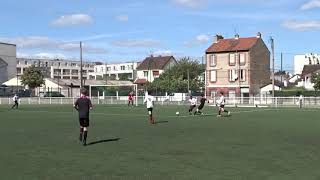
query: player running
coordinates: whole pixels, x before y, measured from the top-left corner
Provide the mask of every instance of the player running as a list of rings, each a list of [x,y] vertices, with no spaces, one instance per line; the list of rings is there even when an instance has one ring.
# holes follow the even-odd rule
[[[84,146],[88,145],[86,143],[88,131],[89,123],[89,112],[92,108],[92,104],[90,99],[87,96],[87,91],[86,89],[82,89],[81,92],[81,97],[77,99],[77,100],[74,105],[74,107],[79,113],[80,132],[79,140],[82,141]]]
[[[132,108],[133,106],[134,101],[133,103],[134,96],[134,93],[131,91],[128,96],[128,105],[129,107],[131,103]]]
[[[198,114],[202,115],[204,114],[200,111],[203,109],[204,105],[207,100],[204,96],[204,94],[201,94],[201,97],[200,104],[197,109],[194,113],[194,115]]]
[[[190,102],[189,113],[189,115],[192,115],[192,112],[194,108],[195,108],[197,103],[197,99],[192,97],[191,95],[189,101]]]
[[[217,102],[218,106],[219,104],[219,109],[217,117],[221,117],[221,113],[225,112],[229,115],[230,115],[230,111],[228,111],[224,109],[225,105],[225,99],[223,93],[224,92],[220,92],[220,98]]]
[[[14,102],[14,105],[10,108],[13,109],[15,108],[18,109],[19,103],[19,97],[16,93],[13,98],[12,98]]]
[[[154,97],[152,96],[150,90],[145,97],[144,102],[145,103],[146,103],[147,108],[149,116],[149,121],[151,124],[155,124],[155,119],[153,117],[153,113],[154,101]]]

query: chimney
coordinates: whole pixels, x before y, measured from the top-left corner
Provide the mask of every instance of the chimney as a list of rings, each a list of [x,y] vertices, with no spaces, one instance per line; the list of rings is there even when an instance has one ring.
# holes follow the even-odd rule
[[[216,43],[220,40],[224,39],[225,38],[221,35],[218,35],[218,34],[214,36],[214,43]]]
[[[238,32],[236,35],[235,33],[235,39],[238,40],[240,36],[239,36]]]
[[[259,31],[257,34],[257,38],[261,39],[260,38],[262,37],[262,35]]]

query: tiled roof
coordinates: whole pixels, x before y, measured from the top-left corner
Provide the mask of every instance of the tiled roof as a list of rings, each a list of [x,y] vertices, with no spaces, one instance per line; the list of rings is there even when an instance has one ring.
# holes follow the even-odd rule
[[[248,38],[242,38],[234,39],[236,38],[230,39],[221,39],[217,42],[212,44],[206,51],[208,53],[230,52],[241,51],[247,51],[251,49],[256,43],[260,38],[254,37],[250,37]]]
[[[171,58],[173,58],[175,60],[173,56],[159,56],[157,57],[147,57],[137,68],[137,70],[143,70],[156,69],[160,69],[160,70],[164,69],[165,66],[169,63]]]
[[[320,65],[305,65],[303,69],[302,74],[301,73],[302,78],[307,75],[315,72],[316,71],[320,70]]]
[[[148,81],[145,79],[136,79],[134,82],[134,84],[146,84]]]

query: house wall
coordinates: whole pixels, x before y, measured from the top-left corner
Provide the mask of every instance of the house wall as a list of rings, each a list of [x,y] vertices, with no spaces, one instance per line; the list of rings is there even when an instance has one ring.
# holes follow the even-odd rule
[[[250,94],[255,95],[259,94],[260,92],[260,87],[270,83],[270,53],[264,42],[260,39],[250,51],[250,62],[249,66],[250,76]]]
[[[7,72],[3,74],[1,72],[0,76],[4,76],[0,78],[6,80],[7,80],[16,76],[16,63],[17,65],[16,58],[16,45],[1,43],[0,44],[0,57],[8,64],[7,68]]]
[[[4,64],[6,63],[0,61],[0,85],[9,79],[8,78],[7,64]]]

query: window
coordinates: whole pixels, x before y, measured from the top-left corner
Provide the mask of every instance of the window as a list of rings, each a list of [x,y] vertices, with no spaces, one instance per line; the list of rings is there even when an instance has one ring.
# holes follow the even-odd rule
[[[246,63],[245,55],[246,54],[242,53],[240,55],[240,65],[245,65]]]
[[[229,98],[235,98],[236,96],[236,92],[233,90],[229,90]]]
[[[113,70],[116,71],[117,69],[117,67],[115,66],[113,66]]]
[[[210,66],[212,67],[216,66],[216,55],[210,55]]]
[[[229,57],[229,64],[230,66],[234,66],[236,63],[236,58],[235,54],[230,54]]]
[[[211,98],[215,99],[214,98],[216,97],[217,93],[216,91],[211,91]]]
[[[159,75],[159,71],[153,71],[153,76],[155,77],[159,77],[160,73]]]
[[[217,80],[217,71],[216,70],[212,70],[210,73],[210,81],[212,82],[216,82]]]
[[[121,66],[121,70],[125,70],[125,66]]]
[[[48,62],[45,62],[45,66],[48,67]]]
[[[107,67],[107,71],[111,71],[111,67]]]
[[[144,71],[144,77],[146,77],[147,79],[148,75],[148,71]]]
[[[25,63],[26,66],[28,64],[26,60]]]
[[[229,81],[232,82],[236,82],[234,81],[238,80],[237,70],[233,69],[231,70],[229,70]]]
[[[240,81],[246,81],[246,70],[245,69],[241,69],[240,72]]]

